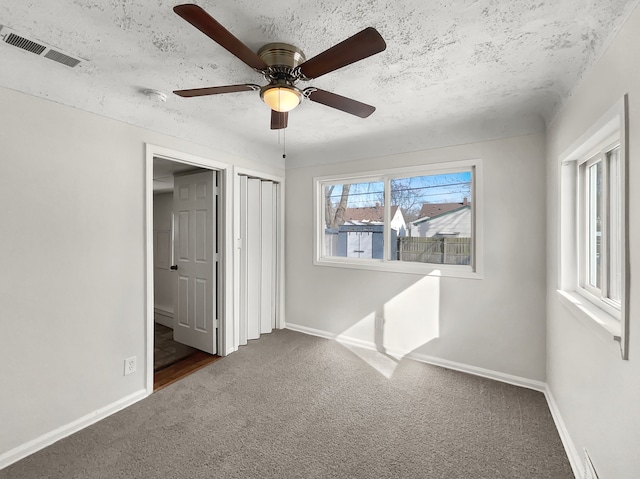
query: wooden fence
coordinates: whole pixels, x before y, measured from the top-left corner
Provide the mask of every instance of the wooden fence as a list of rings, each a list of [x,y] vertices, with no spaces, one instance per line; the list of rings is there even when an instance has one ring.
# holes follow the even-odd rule
[[[471,238],[435,237],[398,237],[398,260],[427,263],[464,265],[469,265],[471,262]]]

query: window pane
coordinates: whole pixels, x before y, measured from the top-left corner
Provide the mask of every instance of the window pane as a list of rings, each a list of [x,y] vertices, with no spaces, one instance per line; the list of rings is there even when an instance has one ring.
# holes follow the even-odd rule
[[[588,217],[589,253],[588,254],[588,268],[589,274],[588,279],[590,286],[601,289],[601,280],[600,261],[602,229],[601,224],[602,196],[602,164],[599,160],[598,162],[589,167],[588,188],[588,198],[589,202]]]
[[[391,259],[403,261],[443,264],[471,265],[472,247],[472,205],[470,201],[472,193],[472,175],[471,170],[459,173],[418,176],[391,180],[391,238],[392,242]]]
[[[621,304],[622,264],[622,236],[621,179],[621,171],[620,148],[618,147],[608,154],[609,192],[609,224],[608,233],[609,243],[608,270],[608,297],[614,302],[619,305]]]
[[[384,255],[384,185],[382,181],[375,182],[329,185],[324,185],[324,247],[323,251],[325,257],[338,257],[383,259]]]

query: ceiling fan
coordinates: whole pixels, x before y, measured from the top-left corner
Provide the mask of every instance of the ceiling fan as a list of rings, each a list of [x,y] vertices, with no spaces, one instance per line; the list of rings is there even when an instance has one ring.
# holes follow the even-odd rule
[[[263,46],[256,54],[199,6],[192,4],[174,6],[174,12],[252,68],[263,74],[268,83],[264,86],[246,84],[179,90],[172,92],[182,97],[191,97],[248,91],[259,91],[262,99],[272,109],[271,118],[271,129],[282,129],[288,126],[288,112],[300,104],[304,98],[363,118],[367,117],[375,111],[375,107],[355,100],[313,87],[309,87],[302,90],[295,85],[299,81],[309,81],[385,50],[386,44],[380,34],[372,27],[367,28],[338,44],[308,60],[300,49],[292,45],[284,43],[270,43]]]

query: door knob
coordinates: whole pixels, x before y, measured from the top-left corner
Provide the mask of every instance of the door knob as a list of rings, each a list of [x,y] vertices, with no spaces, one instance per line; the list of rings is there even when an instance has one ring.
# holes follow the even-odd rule
[[[171,268],[169,269],[176,271],[174,270],[178,270],[178,265],[173,265],[169,267]]]

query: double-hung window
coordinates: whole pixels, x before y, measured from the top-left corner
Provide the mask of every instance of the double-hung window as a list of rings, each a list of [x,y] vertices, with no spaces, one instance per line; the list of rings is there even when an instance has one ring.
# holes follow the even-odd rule
[[[481,196],[479,192],[481,181],[481,160],[466,160],[357,174],[315,178],[316,212],[315,265],[476,278],[481,277],[482,258],[481,229]]]

